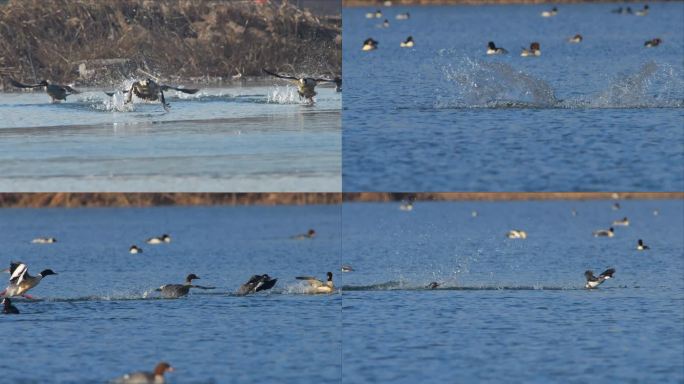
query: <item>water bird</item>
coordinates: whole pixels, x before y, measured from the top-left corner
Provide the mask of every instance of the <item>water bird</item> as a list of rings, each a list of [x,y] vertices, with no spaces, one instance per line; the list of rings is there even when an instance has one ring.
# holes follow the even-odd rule
[[[408,36],[406,40],[405,41],[400,43],[400,47],[408,48],[412,48],[414,45],[414,41],[412,36]]]
[[[325,294],[334,292],[333,276],[332,272],[327,272],[327,280],[324,282],[313,277],[307,276],[300,276],[295,279],[302,280],[306,280],[309,284],[309,288],[306,293],[315,294]]]
[[[57,242],[57,239],[52,237],[40,237],[32,240],[31,243],[36,244],[52,244]]]
[[[557,7],[553,7],[550,11],[545,11],[541,12],[541,16],[544,17],[553,17],[557,15],[558,14],[558,10]]]
[[[478,217],[479,213],[478,212],[474,210],[474,211],[471,212],[471,217],[476,218],[474,217]]]
[[[274,287],[277,281],[277,277],[276,279],[271,278],[267,273],[262,275],[253,275],[247,282],[240,286],[238,290],[238,295],[244,295],[270,289]]]
[[[51,275],[58,275],[50,269],[46,269],[35,276],[31,276],[28,272],[28,266],[22,262],[10,262],[10,268],[7,270],[10,274],[9,284],[7,287],[0,295],[5,297],[22,296],[29,298],[32,297],[26,294],[29,290],[37,286],[44,277]]]
[[[132,245],[129,249],[129,253],[132,254],[136,254],[143,253],[143,252],[142,248],[140,248],[136,245]]]
[[[611,13],[620,14],[632,14],[632,10],[631,7],[625,7],[627,8],[620,7],[619,8],[611,10]]]
[[[11,300],[8,298],[3,298],[2,302],[3,306],[3,311],[1,311],[5,314],[20,314],[19,310],[15,306],[11,304]]]
[[[606,280],[613,278],[613,274],[615,273],[615,269],[611,268],[606,270],[597,277],[594,276],[593,271],[589,270],[585,271],[585,275],[586,281],[585,288],[590,289],[596,288],[600,285]]]
[[[173,372],[174,368],[167,362],[159,362],[156,366],[153,372],[142,371],[129,373],[119,378],[109,381],[113,384],[165,384],[165,379],[164,374],[167,372]]]
[[[408,20],[410,17],[410,13],[408,12],[404,13],[400,13],[395,16],[395,19],[398,20]]]
[[[362,49],[364,51],[369,51],[377,49],[379,43],[373,39],[371,38],[369,38],[364,41]]]
[[[636,249],[640,251],[647,250],[651,248],[649,246],[644,244],[642,239],[638,239],[638,241]]]
[[[190,288],[209,289],[214,289],[214,287],[210,287],[195,285],[192,284],[192,280],[200,279],[200,277],[192,273],[187,276],[184,284],[171,284],[163,285],[155,291],[160,291],[163,298],[177,298],[185,296],[189,293]]]
[[[583,36],[580,34],[576,34],[576,35],[568,39],[568,42],[573,43],[581,43],[583,40]]]
[[[540,44],[537,42],[531,42],[529,50],[525,48],[522,48],[521,56],[524,57],[536,57],[541,56]]]
[[[440,287],[441,284],[437,282],[430,282],[426,287],[427,289],[431,289],[432,290],[437,288]]]
[[[629,220],[627,217],[621,218],[623,219],[613,221],[613,226],[629,226],[630,224]]]
[[[510,239],[526,239],[527,235],[525,231],[521,230],[511,230],[507,233],[506,237]]]
[[[659,215],[659,211],[658,209],[654,209],[656,210],[652,210],[654,211],[652,212],[654,216],[658,216]]]
[[[334,77],[333,81],[335,85],[335,91],[337,92],[341,92],[342,90],[342,80],[341,76],[338,76]]]
[[[171,104],[166,103],[164,95],[164,91],[171,89],[188,94],[194,94],[200,90],[194,89],[180,88],[162,84],[159,84],[151,79],[147,78],[147,79],[135,81],[128,90],[121,91],[126,95],[124,103],[127,104],[132,102],[132,96],[134,95],[143,100],[148,101],[155,101],[159,100],[163,107],[167,112]],[[116,92],[105,92],[108,96],[113,96]]]
[[[619,210],[621,208],[620,204],[616,202],[616,204],[615,202],[612,206],[612,210]]]
[[[283,79],[291,80],[295,82],[298,88],[298,94],[301,99],[305,99],[308,103],[313,103],[313,97],[317,95],[315,88],[319,83],[324,82],[339,84],[341,89],[341,78],[339,78],[339,81],[335,79],[320,78],[300,77],[279,74],[265,69],[263,69],[264,72],[272,76]]]
[[[80,93],[80,92],[67,85],[51,84],[48,80],[43,80],[37,84],[24,84],[17,81],[9,77],[10,84],[16,87],[21,88],[39,88],[44,87],[47,93],[51,98],[51,102],[54,103],[62,100],[66,101],[66,97],[71,95]]]
[[[315,230],[313,229],[309,229],[306,233],[294,235],[295,236],[291,236],[291,239],[297,240],[314,239],[317,234]]]
[[[414,207],[413,201],[408,201],[406,202],[402,202],[400,206],[399,205],[399,210],[404,211],[412,211]]]
[[[153,237],[146,240],[147,245],[148,244],[155,245],[166,243],[170,243],[171,242],[171,238],[168,234],[164,234],[158,237]]]
[[[574,209],[573,208],[571,212],[572,216],[577,216],[578,214],[578,212]]]
[[[388,19],[385,19],[382,24],[381,26],[384,28],[389,28],[390,25]]]
[[[615,228],[611,227],[610,228],[606,230],[606,229],[597,230],[593,232],[593,236],[596,237],[614,237],[614,229]]]
[[[644,5],[644,6],[642,10],[637,10],[634,14],[637,16],[646,16],[648,13],[649,9],[649,5],[648,4]]]
[[[486,53],[488,55],[508,54],[507,53],[509,52],[507,50],[501,47],[496,47],[495,43],[493,41],[489,41],[487,47],[488,47]]]
[[[644,43],[644,46],[648,48],[655,47],[659,46],[662,42],[663,41],[659,38],[656,38],[649,40]]]
[[[381,10],[377,10],[374,12],[370,12],[366,13],[365,17],[369,19],[378,18],[382,18],[382,14]]]
[[[342,264],[341,271],[344,272],[353,272],[354,270],[354,269],[351,265],[345,264],[343,266]]]

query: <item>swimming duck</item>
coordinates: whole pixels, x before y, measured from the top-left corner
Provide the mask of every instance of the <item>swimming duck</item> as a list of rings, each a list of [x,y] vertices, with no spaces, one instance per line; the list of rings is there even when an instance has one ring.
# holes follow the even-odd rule
[[[395,16],[395,19],[398,20],[408,20],[410,17],[410,13],[406,12],[407,13],[400,13]]]
[[[346,273],[349,272],[353,272],[354,270],[354,269],[351,265],[345,264],[341,266],[341,271]]]
[[[32,240],[31,243],[36,244],[49,244],[56,243],[57,241],[57,239],[52,237],[40,237]]]
[[[644,43],[644,46],[649,48],[659,46],[662,42],[663,41],[659,38],[654,38]]]
[[[335,91],[337,92],[341,92],[342,90],[342,79],[340,76],[336,76],[333,80],[333,81],[335,85]]]
[[[620,204],[616,202],[616,204],[615,202],[612,206],[612,210],[619,210],[621,208]]]
[[[165,384],[165,379],[164,374],[167,372],[173,372],[174,368],[168,363],[164,362],[159,362],[156,366],[153,372],[145,372],[143,371],[130,373],[111,381],[110,383],[121,384]]]
[[[184,284],[170,284],[164,285],[157,289],[157,291],[160,291],[163,298],[177,298],[185,296],[189,293],[190,288],[209,289],[214,289],[214,287],[208,287],[196,285],[192,285],[192,280],[200,279],[200,277],[194,274],[189,274],[186,279]]]
[[[11,304],[11,300],[8,298],[4,298],[2,301],[3,307],[3,311],[1,311],[5,314],[18,314],[20,313],[18,309],[13,305]]]
[[[298,77],[286,75],[278,74],[268,70],[263,69],[264,72],[272,76],[283,79],[292,80],[297,84],[299,97],[305,99],[308,103],[313,103],[313,97],[316,96],[315,88],[319,83],[324,82],[339,84],[341,89],[341,77],[338,82],[337,78],[334,79],[320,78]]]
[[[521,230],[511,230],[506,234],[507,238],[512,239],[526,239],[527,235],[525,231]]]
[[[27,265],[22,262],[12,262],[9,269],[10,277],[9,285],[0,295],[5,297],[22,296],[29,298],[31,298],[26,292],[37,286],[44,277],[51,275],[58,275],[50,269],[46,269],[36,276],[29,275]]]
[[[629,226],[630,224],[629,220],[627,217],[621,218],[623,219],[613,221],[613,226]]]
[[[327,281],[323,282],[313,277],[308,276],[304,276],[296,277],[296,279],[301,280],[305,280],[309,283],[310,287],[307,293],[314,294],[325,294],[334,292],[333,276],[332,272],[327,272]]]
[[[146,101],[155,101],[160,100],[164,110],[168,111],[170,105],[165,102],[164,92],[170,89],[189,94],[193,94],[199,91],[198,89],[193,89],[181,88],[160,84],[151,79],[148,78],[143,80],[138,80],[131,85],[130,89],[121,91],[126,95],[124,102],[127,104],[132,102],[132,97],[135,93],[137,97]],[[105,92],[108,96],[113,96],[115,92]]]
[[[400,210],[403,211],[412,211],[414,206],[412,201],[406,201],[408,202],[403,202],[399,207]]]
[[[589,270],[585,271],[585,275],[586,281],[585,288],[590,289],[596,288],[600,285],[606,280],[612,278],[614,273],[615,273],[615,269],[611,268],[602,273],[597,277],[594,276],[593,271]]]
[[[651,248],[649,246],[644,244],[642,239],[639,239],[637,245],[636,249],[640,251],[647,250]]]
[[[488,48],[486,52],[487,56],[488,55],[507,54],[509,52],[505,49],[500,47],[496,47],[495,43],[493,41],[489,41],[488,44]]]
[[[557,15],[558,14],[558,10],[557,7],[553,7],[550,11],[545,11],[541,12],[541,16],[544,17],[552,17]]]
[[[437,282],[431,282],[425,287],[428,289],[434,289],[438,288],[441,284]]]
[[[300,234],[292,236],[291,238],[297,240],[311,239],[315,238],[316,234],[316,232],[314,229],[310,229],[304,234]]]
[[[129,253],[132,254],[136,254],[143,253],[143,250],[137,246],[136,245],[132,245],[129,249]]]
[[[405,41],[400,43],[400,47],[410,48],[414,46],[414,41],[412,36],[408,36],[406,40]]]
[[[63,85],[51,84],[46,80],[42,80],[40,83],[36,84],[29,85],[21,83],[9,77],[9,82],[14,86],[20,88],[36,88],[45,87],[46,92],[51,98],[51,102],[54,103],[62,100],[66,101],[66,97],[71,95],[81,93],[67,85]]]
[[[381,26],[384,28],[389,28],[390,25],[388,19],[385,19],[382,24]]]
[[[605,230],[605,229],[594,231],[593,234],[594,237],[614,237],[614,231],[613,227],[608,228],[610,229]]]
[[[648,13],[649,9],[649,5],[648,4],[644,5],[644,6],[642,10],[637,10],[634,14],[637,16],[646,16]]]
[[[377,49],[379,43],[373,39],[371,38],[369,38],[364,41],[362,49],[364,51],[369,51]]]
[[[171,238],[168,234],[164,234],[159,237],[153,237],[146,240],[147,245],[148,244],[155,245],[166,243],[170,243],[171,242]]]
[[[381,10],[376,10],[375,15],[374,13],[375,18],[382,18],[383,15],[382,14]]]
[[[536,57],[541,56],[540,44],[537,42],[532,42],[530,45],[530,49],[522,48],[521,56],[524,57]]]
[[[277,283],[277,279],[272,279],[267,273],[262,275],[256,275],[252,276],[249,280],[238,289],[238,295],[244,295],[270,289]]]
[[[568,39],[568,42],[573,43],[581,43],[583,40],[583,36],[579,34],[576,34],[576,35]]]

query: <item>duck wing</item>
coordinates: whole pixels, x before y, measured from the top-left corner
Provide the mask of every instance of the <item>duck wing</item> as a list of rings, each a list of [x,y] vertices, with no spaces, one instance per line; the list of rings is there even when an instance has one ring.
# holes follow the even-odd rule
[[[308,276],[300,276],[295,278],[299,280],[304,280],[308,282],[312,287],[319,287],[323,285],[324,285],[324,283],[314,277]]]
[[[193,94],[197,93],[200,89],[196,89],[180,88],[167,85],[160,85],[161,90],[164,91],[170,89],[174,90],[188,94]]]
[[[78,94],[82,92],[78,91],[67,85],[63,86],[59,86],[61,87],[70,93],[74,94]]]
[[[11,85],[12,85],[19,88],[35,88],[42,87],[45,85],[39,84],[24,84],[17,81],[11,78],[8,78],[9,81]]]
[[[270,289],[274,287],[277,281],[277,279],[273,279],[267,280],[263,279],[259,284],[258,283],[255,289],[255,292],[257,292]]]
[[[272,72],[266,69],[262,69],[263,71],[264,72],[272,76],[284,79],[286,79],[298,81],[299,79],[299,78],[292,76],[278,74],[274,72]]]
[[[614,276],[611,276],[615,273],[615,269],[614,268],[610,268],[606,270],[599,275],[599,278],[611,278]]]
[[[21,262],[12,262],[10,265],[10,283],[18,285],[22,282],[25,276],[28,272],[28,268],[27,265]]]
[[[215,287],[209,286],[193,285],[190,287],[195,288],[202,289],[206,290],[215,289]]]

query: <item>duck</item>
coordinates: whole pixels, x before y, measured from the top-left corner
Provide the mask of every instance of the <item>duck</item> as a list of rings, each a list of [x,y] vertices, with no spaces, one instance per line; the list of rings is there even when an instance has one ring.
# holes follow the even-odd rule
[[[313,97],[317,95],[314,88],[320,83],[325,82],[339,84],[341,90],[341,77],[339,81],[335,79],[321,78],[299,77],[279,74],[265,69],[261,69],[266,73],[275,77],[294,81],[298,88],[298,94],[301,100],[303,99],[312,104],[313,102]]]
[[[11,300],[8,298],[3,298],[2,302],[3,306],[3,311],[2,309],[3,314],[18,314],[20,313],[16,306],[12,305]]]
[[[355,271],[353,267],[351,265],[345,264],[341,266],[341,272],[345,272],[346,273]]]
[[[170,243],[171,242],[171,238],[168,234],[164,234],[158,237],[153,237],[146,240],[147,245],[148,244],[155,245],[166,243]]]
[[[241,285],[238,291],[238,295],[244,295],[270,289],[274,287],[278,279],[271,278],[267,273],[262,275],[253,275],[245,284]]]
[[[612,206],[612,210],[619,210],[621,208],[620,204],[616,202],[616,204],[615,202]]]
[[[622,14],[624,11],[623,7],[621,7],[611,10],[611,13],[620,14]]]
[[[628,218],[627,217],[621,218],[623,219],[613,221],[613,226],[629,226],[630,224],[630,222]]]
[[[648,48],[655,47],[659,46],[662,42],[663,41],[659,38],[654,38],[644,43],[644,46]]]
[[[637,247],[635,248],[639,251],[648,250],[651,248],[649,246],[644,244],[642,239],[638,239]]]
[[[79,94],[80,92],[67,85],[52,84],[47,80],[43,80],[37,84],[24,84],[17,81],[9,77],[10,84],[18,88],[39,88],[44,87],[47,93],[51,98],[51,102],[54,103],[61,101],[66,101],[67,96],[74,94]]]
[[[315,238],[316,234],[317,234],[315,230],[313,229],[309,229],[306,233],[297,235],[291,236],[292,239],[299,240],[311,239]]]
[[[615,228],[611,227],[610,228],[606,230],[606,229],[597,230],[593,232],[593,236],[596,237],[614,237],[614,229]]]
[[[479,215],[478,211],[474,210],[472,211],[471,212],[471,217],[474,218],[478,217]]]
[[[364,51],[369,51],[377,49],[379,42],[378,42],[371,38],[369,38],[364,41],[362,49]]]
[[[580,34],[576,34],[576,35],[568,39],[568,42],[571,43],[581,43],[583,40],[583,36]]]
[[[53,270],[49,269],[44,270],[35,276],[31,276],[28,272],[28,268],[26,264],[22,262],[10,262],[10,268],[7,270],[10,274],[10,280],[8,286],[0,295],[5,297],[22,296],[29,298],[33,298],[25,293],[31,289],[36,287],[44,277],[51,275],[58,275]]]
[[[594,289],[600,285],[606,280],[613,278],[613,274],[615,273],[615,268],[609,268],[602,273],[597,277],[594,276],[593,271],[589,270],[585,271],[585,275],[586,281],[585,288],[590,289]]]
[[[192,280],[200,279],[200,277],[192,273],[187,276],[184,284],[168,284],[162,286],[155,291],[160,291],[163,298],[177,298],[185,296],[189,293],[190,288],[196,288],[208,290],[209,289],[213,289],[216,287],[210,287],[195,285],[192,284]]]
[[[295,279],[302,280],[306,280],[310,286],[306,293],[315,294],[325,294],[334,292],[333,276],[332,272],[327,272],[327,280],[324,282],[317,279],[313,277],[307,276],[300,276]]]
[[[385,19],[381,25],[382,28],[388,28],[390,27],[390,23],[389,23],[388,19]]]
[[[395,16],[395,19],[398,20],[408,20],[410,17],[410,13],[408,12],[404,13],[400,13]]]
[[[541,16],[544,17],[553,17],[557,15],[558,14],[558,10],[557,7],[553,7],[550,11],[545,11],[541,12]]]
[[[52,244],[57,242],[57,239],[52,237],[40,237],[32,240],[31,243],[36,244]]]
[[[376,12],[374,14],[375,18],[379,18],[378,19],[383,17],[383,15],[381,11],[382,10],[376,10]]]
[[[529,50],[525,48],[522,48],[521,56],[524,57],[536,57],[541,56],[540,44],[537,42],[531,42]]]
[[[508,54],[507,53],[509,52],[507,50],[501,47],[496,47],[495,43],[493,41],[489,41],[488,43],[488,47],[486,53],[488,55]]]
[[[337,76],[335,77],[334,77],[333,81],[335,85],[335,91],[338,92],[342,92],[342,80],[341,76]]]
[[[137,245],[132,245],[129,249],[129,253],[132,254],[136,254],[143,253],[143,249],[138,247]]]
[[[164,91],[171,89],[188,94],[196,94],[200,89],[194,89],[182,88],[161,84],[160,84],[149,78],[135,81],[128,90],[121,91],[126,95],[123,103],[128,104],[132,102],[132,96],[134,95],[143,100],[148,101],[160,101],[165,111],[169,111],[170,104],[166,103],[164,95]],[[116,92],[105,92],[108,96],[113,96]]]
[[[527,235],[525,231],[521,230],[511,230],[507,233],[506,237],[510,239],[526,239]]]
[[[412,211],[414,207],[413,201],[406,201],[408,202],[404,202],[399,206],[399,210],[404,211]]]
[[[400,43],[400,47],[408,48],[412,48],[414,45],[414,41],[412,36],[408,36],[405,41]]]
[[[643,8],[642,10],[638,10],[633,13],[637,16],[646,16],[648,13],[649,9],[649,5],[647,3]]]
[[[426,287],[428,289],[432,290],[437,288],[441,286],[441,284],[433,281],[434,282],[429,283]]]
[[[167,372],[173,372],[174,368],[167,362],[159,362],[156,366],[153,372],[148,372],[142,371],[129,373],[119,378],[109,381],[113,384],[165,384],[165,379],[164,374]]]

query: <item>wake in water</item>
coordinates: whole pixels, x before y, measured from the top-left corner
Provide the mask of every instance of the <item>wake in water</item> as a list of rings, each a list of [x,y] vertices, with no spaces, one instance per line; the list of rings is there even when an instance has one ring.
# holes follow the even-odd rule
[[[423,285],[412,284],[400,281],[390,281],[381,283],[368,285],[346,285],[341,288],[342,291],[426,291],[435,290],[442,291],[446,290],[465,291],[512,291],[543,290],[569,291],[576,290],[587,290],[582,286],[547,286],[538,284],[534,285],[457,285],[442,284],[438,287],[433,289],[429,288],[427,284]]]

